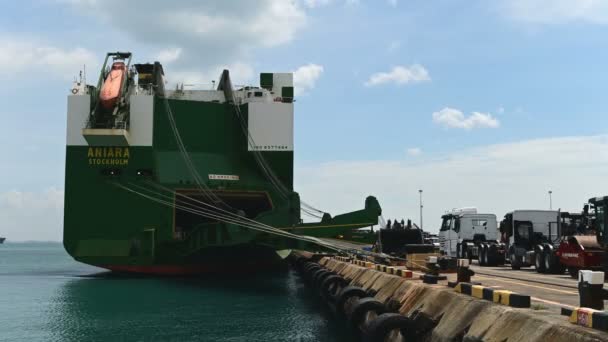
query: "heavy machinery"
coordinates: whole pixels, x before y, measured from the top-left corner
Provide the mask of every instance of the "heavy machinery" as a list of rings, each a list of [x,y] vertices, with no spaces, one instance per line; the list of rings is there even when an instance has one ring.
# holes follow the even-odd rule
[[[439,234],[439,240],[443,254],[454,258],[465,258],[470,260],[477,259],[481,266],[492,266],[503,264],[505,252],[504,245],[499,240],[499,235],[497,224],[496,215],[492,214],[478,214],[476,208],[463,208],[452,210],[442,216],[442,225]]]
[[[590,209],[592,212],[593,218],[591,226],[593,230],[595,230],[597,241],[600,246],[605,249],[608,249],[608,232],[606,231],[608,228],[608,220],[607,216],[608,208],[608,196],[601,197],[597,197],[589,199]]]
[[[565,268],[560,262],[556,252],[561,240],[562,235],[560,227],[561,217],[560,211],[546,210],[515,210],[506,214],[500,225],[500,231],[502,236],[502,240],[506,245],[506,255],[511,264],[511,268],[516,270],[522,267],[528,267],[534,265],[539,273],[563,273]]]
[[[563,236],[556,252],[560,263],[567,268],[569,274],[574,278],[578,278],[578,270],[602,270],[602,260],[605,253],[598,242],[592,228],[595,217],[594,213],[589,211],[590,206],[586,203],[582,213],[575,214],[564,212],[561,213],[561,227]]]

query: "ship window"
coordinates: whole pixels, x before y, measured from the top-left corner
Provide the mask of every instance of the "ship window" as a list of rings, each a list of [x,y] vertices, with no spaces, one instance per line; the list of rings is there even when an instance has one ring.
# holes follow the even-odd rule
[[[247,95],[248,98],[250,98],[252,94],[251,92],[248,92]]]
[[[255,92],[255,97],[262,97],[263,96],[263,92],[259,91],[261,92]]]

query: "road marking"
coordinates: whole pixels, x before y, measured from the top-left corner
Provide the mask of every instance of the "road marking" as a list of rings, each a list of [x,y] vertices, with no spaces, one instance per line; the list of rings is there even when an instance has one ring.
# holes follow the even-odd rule
[[[578,292],[567,291],[554,289],[538,286],[522,283],[504,280],[504,278],[498,277],[493,278],[480,276],[476,276],[476,278],[484,278],[488,280],[494,280],[500,282],[504,282],[518,284],[524,286],[533,287],[541,289],[546,290],[568,294],[578,295]],[[551,305],[573,309],[575,307],[570,305],[558,302],[548,300],[536,297],[531,296],[530,298],[535,301],[540,302]],[[504,288],[503,286],[497,285],[487,286],[485,287],[500,288]],[[422,275],[425,273],[416,272],[412,272],[418,275]]]
[[[523,286],[530,287],[538,288],[544,290],[551,291],[559,293],[569,294],[574,295],[578,295],[578,292],[561,290],[549,288],[544,286],[540,286],[528,284],[525,283],[506,280],[504,278],[496,277],[492,278],[483,276],[478,276],[475,278],[480,278],[485,279],[492,280],[500,282],[510,283]]]
[[[532,300],[545,303],[547,304],[554,305],[562,307],[565,307],[569,309],[574,309],[575,307],[573,306],[557,302],[547,300],[535,297],[530,297]]]

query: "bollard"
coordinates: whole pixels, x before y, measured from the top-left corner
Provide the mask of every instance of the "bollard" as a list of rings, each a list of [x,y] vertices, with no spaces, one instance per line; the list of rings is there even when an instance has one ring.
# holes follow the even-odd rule
[[[471,281],[471,276],[475,275],[474,271],[470,270],[469,265],[469,260],[467,259],[458,259],[457,262],[457,282],[461,282],[470,283]]]
[[[604,279],[604,272],[596,272],[588,270],[581,270],[579,273],[579,281],[578,285],[580,302],[580,307],[590,308],[598,310],[604,310],[604,293],[603,289]]]
[[[437,284],[438,277],[439,273],[439,269],[437,265],[437,257],[435,256],[429,256],[428,260],[426,265],[428,270],[422,277],[423,283],[430,284]]]

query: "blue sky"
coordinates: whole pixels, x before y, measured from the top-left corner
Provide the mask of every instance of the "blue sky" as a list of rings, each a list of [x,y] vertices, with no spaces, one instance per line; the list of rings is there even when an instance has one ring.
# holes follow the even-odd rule
[[[296,71],[297,97],[296,108],[296,184],[305,200],[332,212],[358,209],[368,193],[378,196],[387,217],[411,217],[417,222],[417,189],[425,190],[425,222],[435,231],[441,212],[454,207],[473,205],[501,216],[509,209],[547,206],[547,189],[553,189],[556,206],[578,211],[587,198],[605,193],[608,162],[606,130],[608,33],[608,4],[598,0],[396,1],[371,0],[225,1],[147,1],[148,7],[120,1],[70,0],[3,2],[0,7],[0,57],[3,133],[0,144],[3,159],[0,183],[0,214],[10,218],[0,225],[0,233],[18,239],[61,239],[66,97],[72,79],[86,62],[89,82],[94,83],[99,63],[107,51],[130,50],[139,62],[162,60],[170,82],[210,83],[226,65],[241,82],[256,83],[259,71]]]

